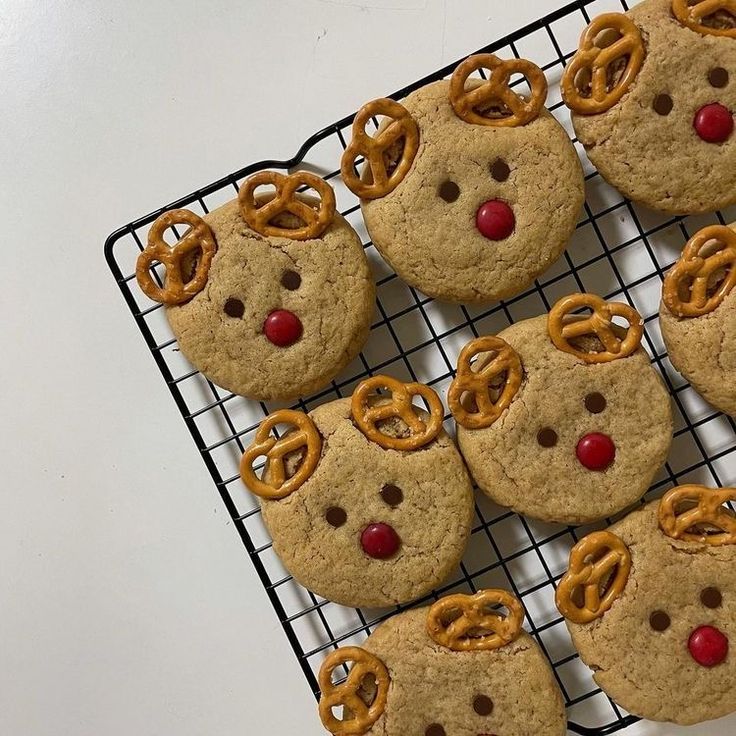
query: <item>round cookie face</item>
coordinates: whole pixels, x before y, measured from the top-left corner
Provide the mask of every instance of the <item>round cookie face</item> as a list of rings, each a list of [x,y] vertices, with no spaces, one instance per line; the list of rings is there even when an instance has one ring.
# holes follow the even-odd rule
[[[421,736],[442,732],[449,736],[475,736],[485,734],[497,734],[505,736],[565,736],[566,720],[563,700],[549,664],[533,639],[524,632],[513,642],[494,650],[458,652],[436,645],[426,632],[427,608],[401,613],[379,626],[363,644],[364,648],[384,662],[392,679],[384,714],[366,733],[372,736]],[[443,731],[427,729],[442,726]]]
[[[523,370],[522,384],[505,412],[489,428],[470,429],[458,425],[458,442],[471,472],[481,490],[498,503],[530,517],[577,525],[609,516],[642,497],[667,455],[672,437],[672,419],[669,395],[645,352],[641,347],[628,357],[591,365],[555,347],[548,334],[546,315],[519,322],[498,334],[519,354]],[[602,470],[587,468],[582,460],[593,466],[598,452],[610,459],[611,443],[614,449],[614,460]],[[579,444],[589,447],[580,451]]]
[[[622,592],[602,617],[588,624],[566,623],[583,661],[594,669],[593,678],[603,690],[629,712],[650,719],[687,725],[722,716],[736,710],[736,657],[730,651],[724,661],[712,667],[700,665],[690,653],[688,645],[691,636],[699,627],[709,626],[726,636],[733,648],[736,637],[736,545],[726,545],[720,547],[674,540],[664,535],[657,526],[658,502],[652,502],[608,529],[623,540],[631,555],[632,565],[628,580]]]
[[[699,135],[694,126],[696,115],[706,106],[719,103],[726,127],[732,123],[732,114],[736,106],[736,39],[704,35],[680,24],[671,13],[671,0],[645,0],[626,14],[640,30],[646,50],[642,67],[628,91],[619,102],[605,112],[591,115],[572,113],[574,128],[590,159],[605,179],[630,199],[662,211],[681,214],[714,211],[736,201],[736,136],[732,131],[723,142],[710,142]]]
[[[495,127],[466,123],[455,114],[448,98],[449,81],[439,81],[417,90],[401,102],[419,126],[419,150],[407,175],[393,191],[379,199],[361,201],[364,219],[375,246],[403,280],[432,297],[455,302],[480,302],[499,299],[521,292],[562,253],[576,225],[584,197],[582,170],[576,152],[564,130],[544,108],[538,118],[520,127]],[[478,229],[475,216],[483,204],[496,199],[508,205],[500,212],[490,212],[487,217],[502,229],[507,225],[509,207],[515,221],[513,233],[497,241],[485,237]]]
[[[205,289],[185,304],[166,308],[167,317],[183,353],[204,375],[227,390],[258,400],[288,399],[313,392],[324,386],[358,354],[368,335],[374,307],[375,288],[365,254],[357,234],[338,213],[320,238],[300,241],[279,237],[264,237],[250,229],[242,219],[237,201],[233,200],[203,218],[215,235],[217,246]]]
[[[263,519],[273,539],[274,549],[288,570],[303,586],[328,599],[347,606],[385,606],[407,602],[426,593],[445,580],[460,561],[470,532],[473,509],[472,485],[458,450],[444,431],[428,445],[412,452],[384,449],[364,436],[351,419],[349,399],[341,399],[316,408],[310,415],[322,437],[322,455],[313,474],[294,493],[280,500],[261,500]]]

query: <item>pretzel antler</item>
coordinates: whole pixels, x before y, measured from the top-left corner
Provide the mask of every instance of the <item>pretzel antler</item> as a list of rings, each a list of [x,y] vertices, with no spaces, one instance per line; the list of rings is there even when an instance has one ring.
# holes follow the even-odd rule
[[[382,374],[362,381],[355,390],[352,397],[351,410],[354,421],[366,437],[386,449],[415,450],[434,440],[441,430],[444,414],[442,404],[436,392],[426,385],[419,383],[404,383],[394,378]],[[392,418],[401,419],[407,427],[409,434],[405,437],[396,437],[382,431],[378,423]],[[429,408],[429,417],[423,417],[412,404],[412,398],[416,395],[423,397]],[[389,401],[371,401],[371,396],[379,389],[388,389],[391,395]]]
[[[334,651],[326,657],[319,671],[318,680],[321,692],[319,707],[320,717],[325,728],[336,736],[344,736],[365,734],[383,714],[386,708],[390,678],[387,668],[379,658],[360,647],[343,647]],[[331,681],[334,670],[350,662],[354,662],[345,681],[336,685]],[[369,706],[361,696],[361,688],[365,692],[366,679],[370,677],[374,680],[376,691],[373,700]],[[332,708],[340,706],[348,709],[351,717],[340,720],[333,715]]]
[[[697,317],[714,311],[731,291],[736,283],[736,232],[728,226],[713,225],[702,229],[693,236],[684,247],[681,257],[665,277],[663,288],[663,301],[671,313],[680,317]],[[715,280],[720,276],[724,277],[719,283]],[[714,292],[709,295],[711,288]]]
[[[168,305],[180,304],[189,300],[204,288],[216,249],[216,244],[213,233],[205,221],[193,212],[183,209],[167,211],[159,217],[150,228],[147,246],[139,255],[136,265],[136,279],[143,292],[154,301]],[[189,228],[172,248],[164,241],[163,234],[169,228],[177,225],[185,225]],[[164,285],[160,287],[153,279],[149,269],[155,260],[161,262],[165,269]],[[194,264],[194,273],[189,277],[185,274],[186,269]]]
[[[672,8],[673,14],[678,21],[687,27],[703,35],[711,35],[736,38],[736,0],[672,0]],[[724,20],[723,16],[731,18],[730,22]]]
[[[736,515],[728,508],[722,505],[729,501],[736,501],[736,488],[726,488],[712,489],[699,485],[691,484],[673,488],[662,497],[659,507],[659,525],[663,532],[669,537],[690,542],[699,542],[715,546],[731,544],[736,544]],[[711,533],[702,527],[719,530]]]
[[[456,115],[466,122],[478,125],[512,127],[524,125],[537,118],[544,104],[547,94],[547,83],[545,75],[539,67],[525,59],[502,60],[492,54],[479,54],[466,58],[454,71],[450,81],[449,98]],[[525,99],[509,86],[510,80],[515,73],[525,76],[531,90],[530,99]],[[482,68],[492,71],[489,78],[473,88],[466,90],[465,85],[469,76]],[[504,109],[510,113],[491,116],[483,113],[492,108]]]
[[[458,359],[456,376],[450,385],[447,396],[450,409],[457,423],[467,428],[474,429],[489,427],[496,421],[510,404],[520,387],[522,378],[522,367],[520,359],[515,350],[502,338],[494,336],[485,336],[474,339],[463,348]],[[472,360],[482,353],[496,353],[483,362],[477,370],[473,370]],[[475,403],[475,412],[463,405],[463,397],[471,397]],[[492,393],[497,393],[497,399],[493,397]]]
[[[427,630],[430,637],[438,644],[455,651],[475,651],[496,649],[512,642],[518,637],[522,629],[524,610],[520,600],[507,591],[499,589],[485,589],[473,595],[459,594],[450,595],[439,600],[429,610],[427,621]],[[508,615],[502,615],[495,607],[502,606],[508,610]]]
[[[244,452],[240,465],[240,474],[245,485],[255,494],[266,499],[282,499],[294,492],[312,475],[319,461],[321,450],[321,438],[315,425],[309,416],[300,411],[281,409],[272,413],[259,425],[253,441]],[[285,456],[305,447],[305,453],[295,474],[288,478],[285,463]],[[257,477],[253,469],[253,462],[260,456],[266,456],[266,465],[263,479]],[[291,424],[295,429],[284,434],[277,440],[270,432],[279,424]]]
[[[620,13],[606,13],[594,19],[582,34],[578,50],[565,69],[561,81],[561,89],[563,100],[570,109],[580,114],[598,114],[606,111],[619,102],[630,87],[642,67],[645,53],[644,43],[638,27],[627,17]],[[618,34],[617,40],[607,44],[613,34]],[[585,84],[581,86],[581,78],[585,79]]]
[[[548,315],[548,332],[552,341],[559,350],[572,354],[588,363],[602,363],[629,356],[639,347],[643,334],[643,321],[640,314],[632,307],[623,303],[607,302],[595,294],[578,293],[564,297],[555,304]],[[585,351],[574,346],[570,341],[584,336],[597,336],[605,349],[600,352]],[[624,337],[619,337],[617,331],[623,330],[612,323],[613,316],[623,317],[629,324]],[[583,306],[593,310],[591,315],[579,318],[571,317],[571,313]]]
[[[614,602],[624,590],[631,568],[631,555],[625,543],[616,535],[607,531],[598,531],[590,534],[579,541],[572,549],[570,553],[568,570],[563,576],[558,584],[555,597],[557,608],[564,617],[577,624],[585,624],[599,618],[610,609]],[[577,602],[578,598],[576,593],[582,589],[582,605]],[[607,583],[607,587],[601,596],[601,586]]]
[[[333,221],[336,207],[335,195],[331,186],[322,178],[306,171],[300,171],[287,175],[272,171],[260,171],[245,180],[239,190],[239,198],[241,213],[248,226],[263,236],[285,237],[295,240],[305,240],[319,237]],[[318,209],[315,209],[297,195],[297,188],[306,186],[316,191],[320,198]],[[273,224],[273,219],[287,212],[299,219],[303,224],[298,227],[280,226]],[[257,187],[270,184],[276,187],[275,195],[266,202],[258,202],[254,194]]]
[[[410,114],[401,104],[389,99],[382,98],[366,103],[356,114],[352,127],[352,139],[341,157],[341,175],[345,184],[354,194],[363,199],[373,199],[382,197],[393,191],[404,178],[411,167],[419,147],[419,128]],[[387,117],[392,121],[372,138],[365,129],[369,119],[379,115]],[[363,155],[370,170],[372,180],[368,182],[361,179],[355,172],[355,160]],[[401,150],[396,161],[387,160],[399,145]]]

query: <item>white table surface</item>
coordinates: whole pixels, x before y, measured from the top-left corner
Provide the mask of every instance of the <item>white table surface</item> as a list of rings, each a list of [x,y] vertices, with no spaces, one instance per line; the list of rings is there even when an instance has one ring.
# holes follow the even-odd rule
[[[306,135],[350,112],[366,100],[391,91],[561,5],[560,0],[468,1],[379,0],[195,1],[4,0],[0,6],[0,116],[0,212],[5,223],[1,288],[3,478],[0,510],[0,733],[16,736],[69,735],[323,734],[311,694],[246,555],[171,399],[103,261],[101,244],[113,227],[258,158],[290,156]],[[640,724],[626,734],[736,734],[736,717],[688,730]]]

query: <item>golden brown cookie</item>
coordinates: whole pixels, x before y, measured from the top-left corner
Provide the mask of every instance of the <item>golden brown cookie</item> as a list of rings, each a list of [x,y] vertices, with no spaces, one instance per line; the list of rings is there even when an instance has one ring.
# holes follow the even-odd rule
[[[458,365],[458,376],[449,389],[448,402],[458,424],[458,444],[478,487],[497,503],[534,518],[570,524],[578,524],[604,518],[628,506],[643,495],[666,458],[672,438],[672,419],[669,394],[640,344],[642,319],[629,305],[605,302],[595,295],[579,294],[561,299],[547,315],[520,321],[497,335],[507,346],[484,353],[482,338],[471,343],[461,356],[478,376],[488,374],[485,387],[466,383],[467,366]],[[610,323],[617,314],[630,322],[626,331]],[[593,309],[585,319],[570,312],[585,305]],[[508,360],[510,350],[516,354],[521,367],[521,381],[517,365]],[[505,355],[502,370],[493,370],[499,354]]]
[[[733,290],[733,282],[736,277],[736,224],[726,228],[712,226],[700,231],[688,242],[682,256],[665,278],[659,315],[662,334],[672,364],[711,405],[730,415],[736,415],[736,294]],[[700,305],[696,305],[697,296],[693,299],[693,285],[695,278],[703,283],[704,290]]]
[[[557,587],[557,603],[583,661],[592,668],[595,682],[624,709],[643,718],[687,725],[723,716],[736,710],[736,656],[728,649],[736,634],[736,521],[721,503],[736,499],[735,489],[712,490],[697,486],[686,486],[670,490],[661,502],[655,501],[623,518],[606,532],[596,532],[584,538],[573,549],[570,568]],[[723,526],[732,530],[731,535],[723,535]],[[616,578],[615,592],[609,583]]]
[[[341,648],[329,654],[320,671],[320,714],[326,728],[334,734],[353,734],[367,736],[451,736],[455,734],[497,734],[505,736],[565,736],[566,726],[564,703],[550,666],[537,644],[520,626],[523,613],[520,602],[506,591],[486,589],[475,596],[457,595],[442,598],[432,607],[415,609],[398,614],[379,626],[360,647]],[[514,637],[489,648],[485,646],[482,635],[475,639],[475,649],[460,649],[438,642],[434,634],[436,618],[446,615],[462,617],[455,625],[479,624],[473,634],[479,635],[496,622],[504,622],[502,612],[492,613],[490,607],[483,617],[468,616],[468,609],[480,613],[484,600],[488,606],[503,601],[521,612],[510,629]],[[335,685],[332,678],[344,678],[343,663],[350,665],[346,683]],[[348,711],[340,713],[340,707],[346,705]]]
[[[661,211],[684,214],[714,211],[736,201],[736,137],[733,132],[733,113],[736,108],[736,18],[723,2],[719,11],[704,15],[703,23],[686,23],[688,15],[705,11],[706,2],[695,12],[685,0],[645,0],[626,13],[608,13],[594,20],[583,35],[578,53],[569,63],[562,81],[563,98],[572,110],[572,123],[591,161],[607,181],[631,199]],[[687,9],[678,20],[672,9],[677,3]],[[717,31],[730,28],[732,36],[718,35]]]
[[[386,606],[410,601],[430,591],[448,577],[460,561],[469,535],[473,511],[472,485],[458,449],[440,426],[428,434],[423,428],[434,427],[435,407],[430,414],[414,405],[413,418],[385,398],[371,398],[370,408],[381,410],[379,419],[375,413],[369,439],[358,402],[342,399],[322,405],[306,415],[300,412],[275,413],[247,450],[241,464],[241,475],[247,486],[261,497],[262,517],[273,539],[274,549],[290,573],[304,586],[327,599],[349,606]],[[259,455],[269,458],[265,473],[260,478],[252,468]],[[288,429],[279,441],[269,433],[279,422]],[[408,440],[408,449],[394,449],[389,446],[396,439]],[[362,396],[360,384],[353,396]],[[412,391],[420,384],[406,384]]]
[[[231,201],[196,221],[201,233],[187,221],[180,229],[181,241],[172,251],[178,258],[166,289],[158,293],[147,273],[151,261],[160,257],[160,249],[141,257],[139,279],[151,297],[166,303],[166,315],[182,352],[195,367],[216,384],[232,392],[257,400],[290,399],[309,394],[325,386],[358,354],[368,336],[375,303],[375,287],[361,242],[352,227],[334,209],[334,194],[327,183],[305,171],[288,177],[272,172],[260,172],[242,186],[240,200]],[[204,270],[192,235],[217,245]],[[254,196],[255,187],[271,182],[280,187],[278,196]],[[289,190],[308,183],[320,188],[320,200]],[[187,271],[192,269],[192,258],[199,262],[194,278],[187,282]],[[263,174],[273,175],[266,182],[255,178]],[[181,254],[182,244],[190,249]]]
[[[488,54],[466,60],[450,81],[439,81],[423,87],[401,101],[402,117],[388,109],[375,137],[381,145],[391,144],[371,166],[363,166],[362,182],[352,182],[352,187],[360,197],[365,224],[377,249],[405,282],[430,296],[453,302],[485,302],[518,294],[561,255],[576,225],[584,199],[583,174],[577,154],[562,126],[543,107],[547,86],[542,71],[524,59],[506,63]],[[397,118],[418,128],[418,148],[407,167],[404,155],[410,132],[401,137]],[[532,95],[527,100],[508,88],[508,74],[523,73],[531,83]],[[357,156],[368,151],[362,144],[345,152],[342,170],[348,186],[355,177],[349,174]],[[489,84],[466,76],[480,65],[492,69]],[[387,184],[377,189],[366,185],[374,179],[374,170]],[[365,120],[359,117],[352,136],[360,136]],[[399,182],[393,173],[399,165],[406,171]],[[384,141],[381,137],[393,130],[394,134]],[[383,170],[393,172],[389,180]]]

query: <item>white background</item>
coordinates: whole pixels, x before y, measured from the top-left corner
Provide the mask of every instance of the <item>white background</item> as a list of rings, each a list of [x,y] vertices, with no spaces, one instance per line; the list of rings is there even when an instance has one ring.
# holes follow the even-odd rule
[[[3,0],[0,6],[0,201],[3,237],[0,276],[2,492],[0,496],[0,733],[14,736],[152,734],[322,734],[314,701],[206,471],[102,259],[102,241],[114,227],[259,158],[290,156],[305,137],[370,99],[393,90],[561,5],[558,0],[447,0],[319,0],[203,2]],[[689,734],[736,734],[736,719],[685,730]],[[649,726],[633,728],[630,733],[677,734],[678,728]]]

